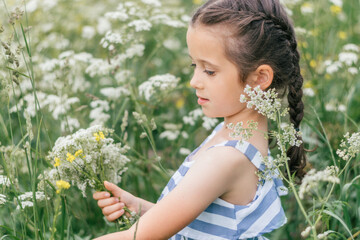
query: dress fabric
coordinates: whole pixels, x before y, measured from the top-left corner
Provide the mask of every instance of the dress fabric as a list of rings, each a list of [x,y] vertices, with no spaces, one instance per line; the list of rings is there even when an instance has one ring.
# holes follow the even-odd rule
[[[285,224],[287,220],[279,197],[287,194],[287,190],[280,179],[276,176],[272,176],[267,180],[259,181],[258,187],[254,199],[248,205],[236,205],[228,202],[220,198],[218,198],[212,203],[191,223],[175,235],[170,238],[170,240],[222,240],[249,239],[257,240],[268,239],[262,236],[262,235],[280,227]],[[224,124],[222,121],[205,140],[202,144],[189,155],[174,174],[169,181],[158,200],[159,201],[175,188],[185,175],[194,162],[191,158],[205,143],[211,139]],[[261,171],[265,171],[265,166],[262,162],[262,157],[259,151],[249,142],[236,140],[230,140],[210,147],[226,146],[233,147],[242,153]]]

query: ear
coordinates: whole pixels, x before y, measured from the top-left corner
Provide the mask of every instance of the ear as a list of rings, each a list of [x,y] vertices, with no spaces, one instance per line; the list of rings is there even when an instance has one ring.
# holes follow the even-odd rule
[[[251,80],[251,84],[253,87],[260,86],[261,89],[264,90],[268,88],[271,84],[273,80],[274,72],[271,66],[264,64],[265,65],[261,65],[253,72]]]

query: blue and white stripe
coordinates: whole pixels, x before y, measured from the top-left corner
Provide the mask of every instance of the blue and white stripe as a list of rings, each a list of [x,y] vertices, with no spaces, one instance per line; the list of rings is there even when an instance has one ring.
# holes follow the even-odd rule
[[[274,176],[272,180],[263,181],[259,183],[255,196],[252,202],[246,205],[235,205],[218,198],[212,203],[191,223],[170,239],[173,240],[190,240],[194,239],[201,240],[212,240],[245,239],[262,240],[266,239],[262,235],[280,227],[287,222],[279,196],[286,194],[287,190],[280,179]],[[160,196],[159,201],[175,188],[185,175],[193,163],[191,158],[206,142],[212,138],[215,134],[223,125],[221,122],[202,144],[187,157],[179,168],[174,174]],[[241,152],[261,171],[265,171],[265,166],[262,162],[262,157],[259,151],[253,145],[245,141],[231,140],[210,147],[225,146],[233,147]]]

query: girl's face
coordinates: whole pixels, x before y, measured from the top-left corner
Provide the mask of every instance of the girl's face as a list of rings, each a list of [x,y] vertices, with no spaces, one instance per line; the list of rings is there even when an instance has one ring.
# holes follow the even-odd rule
[[[198,102],[202,107],[204,114],[209,117],[220,117],[229,118],[234,117],[243,110],[247,106],[239,101],[240,95],[243,94],[244,85],[239,78],[239,73],[236,66],[226,58],[224,48],[224,43],[222,39],[222,35],[215,31],[221,31],[221,27],[209,27],[198,25],[194,27],[190,26],[187,32],[187,43],[194,70],[194,74],[189,84],[196,90],[196,94],[198,98]]]

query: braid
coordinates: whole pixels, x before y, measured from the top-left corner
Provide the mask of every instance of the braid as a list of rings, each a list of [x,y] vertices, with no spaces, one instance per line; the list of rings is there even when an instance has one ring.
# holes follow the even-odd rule
[[[290,44],[290,47],[293,53],[293,57],[292,61],[294,69],[291,75],[291,78],[288,87],[288,99],[290,120],[293,125],[295,129],[299,130],[300,122],[302,121],[304,114],[304,105],[302,101],[302,97],[303,93],[302,88],[303,82],[303,78],[301,74],[299,65],[300,55],[297,49],[297,43],[294,37],[293,37]],[[301,179],[304,175],[303,169],[306,164],[305,150],[302,143],[299,147],[295,146],[290,147],[287,152],[287,156],[289,157],[289,166],[291,174],[296,172],[296,176]],[[301,137],[297,137],[301,140]]]

